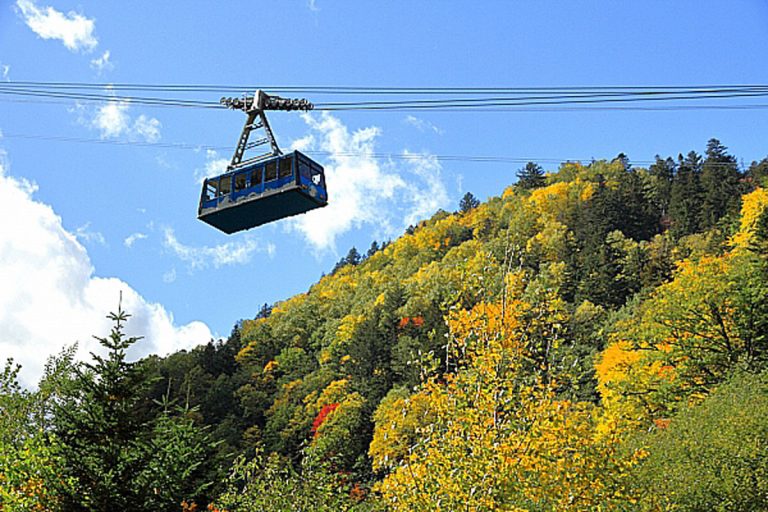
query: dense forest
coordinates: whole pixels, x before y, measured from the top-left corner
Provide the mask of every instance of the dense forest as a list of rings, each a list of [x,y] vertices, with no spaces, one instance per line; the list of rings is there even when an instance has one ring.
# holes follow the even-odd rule
[[[254,319],[238,321],[229,337],[189,351],[128,362],[125,351],[137,340],[122,333],[131,313],[115,307],[112,333],[98,333],[105,352],[84,363],[75,362],[72,347],[50,360],[37,389],[28,391],[17,384],[18,366],[9,360],[0,374],[0,510],[185,511],[414,510],[708,510],[768,510],[768,159],[744,165],[714,138],[703,152],[656,159],[648,168],[635,167],[625,155],[585,165],[568,161],[549,174],[533,161],[509,177],[516,183],[483,204],[467,193],[454,213],[440,211],[391,242],[375,243],[363,254],[355,248],[305,293],[259,309]]]

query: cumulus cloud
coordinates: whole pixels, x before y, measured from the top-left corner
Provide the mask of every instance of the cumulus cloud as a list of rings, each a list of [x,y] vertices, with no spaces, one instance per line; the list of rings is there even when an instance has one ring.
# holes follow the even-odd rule
[[[256,253],[266,253],[271,257],[275,251],[275,247],[272,243],[263,244],[254,238],[247,236],[239,240],[229,242],[211,247],[207,246],[192,246],[181,243],[176,237],[174,231],[170,228],[166,228],[164,232],[164,247],[181,260],[187,264],[190,270],[199,270],[211,267],[216,268],[233,265],[245,264],[251,261],[252,256]]]
[[[41,38],[59,40],[71,51],[92,51],[98,44],[98,40],[94,35],[95,21],[77,13],[71,11],[66,14],[56,10],[52,7],[38,7],[33,0],[17,0],[16,5],[20,14],[27,26]]]
[[[441,167],[436,159],[428,155],[406,154],[405,164],[399,168],[393,162],[379,163],[374,153],[376,139],[382,134],[377,127],[368,127],[351,132],[339,119],[325,112],[318,118],[308,114],[303,116],[312,133],[295,142],[294,149],[321,150],[330,154],[324,165],[329,196],[328,206],[288,220],[288,229],[299,230],[317,251],[334,250],[336,238],[350,230],[370,226],[376,235],[391,236],[418,218],[428,216],[447,204],[448,196],[440,175]]]
[[[92,129],[98,130],[102,139],[112,139],[120,137],[125,137],[130,140],[136,141],[157,142],[161,137],[160,131],[161,125],[160,121],[155,118],[150,118],[143,114],[135,118],[130,115],[130,101],[116,98],[108,101],[98,106],[94,109],[81,104],[76,104],[75,109],[78,115],[78,122],[82,125]]]
[[[110,51],[106,49],[100,57],[91,60],[90,63],[92,69],[96,70],[99,75],[106,71],[114,69],[114,66],[110,59]]]
[[[130,356],[136,358],[153,353],[165,354],[206,342],[211,339],[211,332],[203,322],[195,321],[182,325],[176,325],[172,314],[159,304],[150,302],[120,279],[96,276],[87,251],[74,234],[63,228],[61,219],[50,206],[34,199],[36,186],[28,181],[8,175],[4,159],[0,164],[0,216],[14,221],[0,223],[0,318],[0,354],[4,357],[12,357],[23,366],[21,377],[25,385],[32,386],[37,382],[47,357],[78,341],[78,358],[87,358],[90,351],[100,353],[100,347],[92,335],[107,335],[112,323],[105,318],[109,311],[116,310],[121,292],[123,308],[132,315],[126,327],[127,335],[145,336],[133,348]]]

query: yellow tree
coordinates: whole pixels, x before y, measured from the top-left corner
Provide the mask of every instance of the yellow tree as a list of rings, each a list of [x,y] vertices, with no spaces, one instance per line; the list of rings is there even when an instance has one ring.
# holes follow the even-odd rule
[[[681,261],[671,281],[662,285],[625,320],[618,323],[612,342],[600,357],[597,366],[598,388],[602,396],[606,423],[626,421],[637,423],[663,422],[680,406],[701,400],[735,368],[763,369],[768,355],[768,261],[758,239],[759,223],[768,210],[768,194],[760,188],[744,197],[740,229],[731,240],[732,250],[722,255],[706,255]]]
[[[426,402],[432,417],[430,422],[418,429],[420,440],[378,487],[389,507],[395,510],[592,510],[610,506],[613,500],[622,498],[620,480],[622,466],[613,455],[614,441],[609,435],[598,439],[595,434],[592,406],[558,399],[553,392],[553,381],[531,370],[531,359],[525,331],[529,324],[523,321],[530,306],[515,294],[498,304],[481,303],[469,311],[457,311],[449,317],[451,356],[457,370],[425,383],[404,408],[405,417]],[[378,424],[375,437],[391,426],[391,421]]]

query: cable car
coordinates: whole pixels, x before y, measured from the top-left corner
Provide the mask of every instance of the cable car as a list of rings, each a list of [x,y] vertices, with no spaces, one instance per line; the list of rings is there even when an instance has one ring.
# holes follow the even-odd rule
[[[323,167],[299,151],[284,154],[280,151],[265,115],[264,110],[311,110],[314,106],[305,100],[287,99],[268,95],[262,91],[257,91],[253,97],[235,98],[222,98],[221,103],[230,108],[245,111],[248,116],[232,160],[224,174],[204,180],[198,211],[198,219],[228,234],[256,227],[269,222],[296,215],[327,205],[328,200]],[[268,143],[272,151],[246,160],[242,160],[246,151]],[[262,128],[266,136],[253,142],[248,143],[251,132]]]
[[[298,150],[287,154],[265,159],[237,167],[219,176],[205,180],[199,206],[198,218],[228,234],[251,228],[327,205],[327,195],[323,168]]]

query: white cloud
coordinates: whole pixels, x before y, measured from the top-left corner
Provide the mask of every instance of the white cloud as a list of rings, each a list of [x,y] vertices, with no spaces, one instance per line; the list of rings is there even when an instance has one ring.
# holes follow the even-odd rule
[[[132,132],[141,138],[149,142],[157,142],[160,138],[160,131],[161,123],[155,118],[149,118],[142,113],[135,121],[133,124]]]
[[[107,335],[112,324],[105,315],[116,309],[121,291],[123,308],[132,315],[125,328],[128,335],[145,336],[133,347],[130,356],[135,358],[154,353],[165,354],[206,342],[211,338],[211,332],[204,323],[196,321],[176,326],[172,315],[162,305],[149,302],[127,284],[119,279],[97,277],[87,252],[76,236],[63,228],[61,219],[50,206],[34,199],[35,185],[26,180],[6,174],[7,164],[0,160],[0,216],[14,221],[0,223],[0,324],[0,352],[3,358],[12,357],[23,366],[21,378],[25,385],[33,386],[41,374],[46,358],[75,342],[79,342],[78,357],[86,358],[91,351],[100,353],[100,347],[92,335]]]
[[[106,49],[100,57],[91,60],[90,63],[92,69],[96,70],[100,76],[104,71],[109,71],[114,69],[114,64],[110,60],[110,51]]]
[[[208,149],[206,152],[206,161],[204,167],[195,171],[195,181],[201,184],[207,178],[220,175],[226,172],[227,167],[230,162],[230,159],[220,157],[217,151]]]
[[[317,4],[316,0],[308,0],[307,4],[308,4],[309,9],[314,12],[318,12],[321,10],[320,9],[317,5]]]
[[[94,19],[89,19],[82,15],[71,11],[66,14],[60,12],[49,6],[41,8],[37,6],[33,0],[17,0],[16,5],[27,26],[41,38],[61,40],[65,47],[71,51],[92,51],[98,44],[98,39],[93,35],[95,24]]]
[[[102,138],[114,138],[129,131],[130,127],[130,117],[127,112],[129,108],[129,102],[120,100],[112,100],[98,107],[91,123],[92,127],[97,128],[100,132]]]
[[[407,154],[411,160],[400,170],[391,162],[383,165],[374,157],[375,140],[381,135],[377,127],[364,128],[351,133],[339,119],[325,112],[319,118],[304,114],[304,119],[312,131],[311,135],[298,140],[302,149],[327,151],[331,154],[324,163],[329,199],[328,206],[291,219],[288,223],[289,229],[297,229],[319,251],[334,250],[337,237],[355,228],[372,227],[371,231],[378,236],[392,236],[407,225],[417,216],[427,216],[447,204],[447,195],[440,176],[440,165],[435,158],[428,155]]]
[[[124,245],[131,249],[135,242],[139,240],[147,239],[148,237],[145,233],[137,232],[130,235],[124,239]]]
[[[106,241],[102,233],[90,230],[90,222],[88,222],[84,225],[76,228],[75,233],[76,238],[82,241],[87,243],[91,243],[95,242],[101,245],[106,245]]]
[[[78,122],[86,127],[98,130],[102,139],[125,137],[133,141],[157,142],[161,137],[160,131],[161,125],[160,121],[155,118],[150,118],[143,114],[134,119],[130,114],[130,101],[114,98],[92,109],[82,104],[76,104],[74,111],[78,113]]]
[[[10,69],[11,69],[10,65],[4,65],[4,64],[0,66],[2,76],[2,80],[7,82],[10,81]]]
[[[166,228],[164,235],[164,246],[180,259],[187,264],[190,270],[198,270],[211,267],[216,268],[249,263],[254,253],[266,253],[271,257],[275,251],[275,246],[270,243],[264,245],[252,237],[246,235],[243,239],[229,242],[211,247],[207,246],[196,247],[187,245],[179,242],[171,228]]]
[[[443,135],[445,130],[428,121],[414,116],[413,115],[409,115],[405,118],[404,122],[416,128],[421,132],[431,131],[439,135]]]
[[[406,224],[412,225],[429,216],[448,203],[449,197],[441,178],[441,166],[435,155],[423,154],[416,154],[404,151],[403,155],[407,158],[411,172],[421,179],[425,186],[421,188],[417,187],[409,187],[408,192],[410,206],[407,210],[405,220]]]

